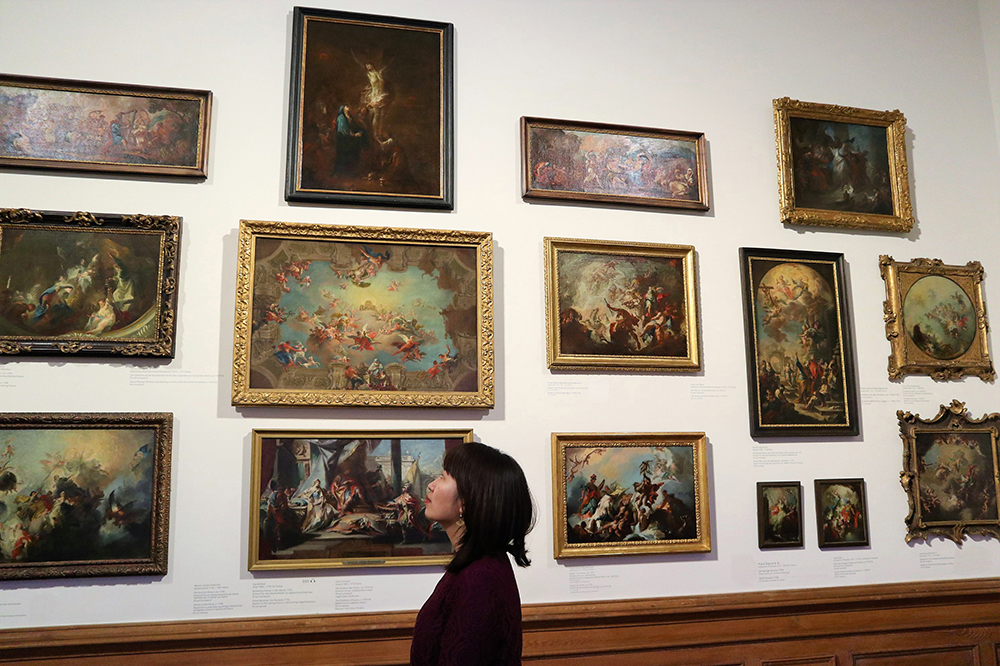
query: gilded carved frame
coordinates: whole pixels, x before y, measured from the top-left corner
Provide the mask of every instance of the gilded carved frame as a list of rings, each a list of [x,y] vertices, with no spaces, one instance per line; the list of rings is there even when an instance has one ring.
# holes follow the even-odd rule
[[[957,379],[965,375],[975,375],[984,381],[994,381],[995,372],[988,348],[988,323],[982,289],[984,271],[979,261],[970,261],[964,266],[944,264],[940,259],[917,258],[909,262],[898,262],[888,255],[880,255],[879,268],[886,287],[884,310],[886,336],[892,345],[887,368],[890,379],[899,379],[908,374],[926,374],[937,380]],[[960,353],[948,352],[935,354],[933,341],[920,331],[919,322],[908,327],[905,307],[910,293],[916,283],[930,276],[936,276],[958,287],[964,295],[956,293],[965,311],[964,320],[956,314],[952,324],[954,336],[960,336],[971,325],[973,337],[968,340],[966,349]],[[921,307],[925,299],[919,298]]]
[[[20,486],[9,495],[12,505],[26,507],[20,511],[35,511],[33,520],[54,524],[56,505],[63,501],[73,504],[72,517],[89,505],[106,527],[134,528],[141,515],[143,529],[148,519],[149,540],[140,556],[107,557],[108,553],[85,553],[94,543],[82,542],[61,545],[64,558],[14,560],[0,555],[0,580],[139,575],[163,576],[168,573],[169,516],[173,413],[8,413],[0,415],[0,440],[5,441],[5,451],[0,452],[0,478],[12,473]],[[81,446],[78,439],[59,446],[58,431],[84,432],[91,430],[154,430],[153,446],[145,445],[133,454],[126,450],[116,459],[119,469],[124,462],[126,477],[139,477],[137,487],[145,500],[137,503],[135,493],[121,500],[125,483],[108,494],[109,487],[91,488],[83,479],[87,455],[98,461],[103,475],[86,475],[90,484],[101,478],[116,484],[108,472],[116,467],[107,461],[114,459],[114,450],[122,445],[121,437],[101,447]],[[33,449],[32,466],[51,470],[41,486],[29,489],[23,485],[30,474],[25,461],[17,457],[25,445]],[[33,546],[59,533],[54,529],[32,534],[33,525],[20,520],[25,532],[21,542],[29,556]],[[38,431],[23,442],[11,436],[12,431]],[[56,431],[51,442],[46,440],[45,431]],[[120,547],[119,542],[104,545],[110,551]],[[136,473],[136,469],[144,470],[151,464],[149,475]],[[118,492],[119,501],[113,506],[114,492]],[[48,488],[51,480],[54,490]]]
[[[326,225],[241,220],[235,312],[232,404],[246,406],[341,406],[490,408],[494,405],[494,367],[492,234],[485,232]],[[287,367],[279,386],[254,387],[250,378],[255,365],[274,352],[280,331],[272,331],[271,340],[261,338],[260,328],[274,325],[272,321],[259,325],[261,289],[268,292],[267,282],[275,275],[255,255],[261,241],[286,243],[283,257],[329,263],[333,273],[321,271],[318,275],[350,276],[355,285],[367,289],[371,284],[354,279],[361,273],[331,262],[361,248],[374,253],[372,283],[384,260],[389,274],[412,267],[436,250],[464,253],[473,258],[460,269],[475,276],[461,285],[449,307],[474,314],[475,321],[461,320],[460,338],[451,341],[447,354],[440,354],[446,371],[428,370],[427,375],[417,377],[398,362],[390,375],[389,388],[376,388],[368,381],[359,391],[350,376],[352,363],[328,363],[326,367]],[[430,264],[418,266],[429,276],[453,275],[451,267],[433,265],[433,258]],[[448,383],[449,365],[466,370],[460,387]],[[282,290],[301,287],[272,287],[272,298],[281,298]],[[343,293],[348,294],[352,286],[344,280]],[[377,290],[365,292],[373,298]]]
[[[605,241],[546,237],[544,241],[545,300],[547,364],[551,370],[582,369],[632,371],[696,371],[701,367],[695,250],[694,246],[617,241]],[[671,330],[672,336],[686,341],[685,349],[671,349],[666,345],[661,346],[663,354],[647,354],[639,350],[612,349],[612,339],[604,340],[602,345],[591,342],[592,348],[576,348],[563,336],[565,325],[573,323],[564,321],[560,287],[568,284],[560,270],[560,256],[574,253],[607,258],[608,262],[626,264],[633,259],[647,263],[669,264],[681,274],[681,285],[672,291],[678,306],[673,314],[673,320],[681,319],[679,334]],[[654,319],[638,311],[630,313],[638,318],[635,328]],[[610,280],[595,282],[594,289],[608,287]],[[670,290],[660,285],[661,292],[670,297]],[[614,314],[610,307],[625,304],[612,302],[607,312]],[[648,286],[656,290],[657,286],[652,280]],[[644,290],[636,295],[641,300],[645,294]],[[656,348],[656,344],[649,344],[647,350]]]
[[[681,553],[702,553],[711,551],[711,536],[707,455],[707,440],[704,432],[682,433],[555,433],[551,435],[552,455],[554,558]],[[583,516],[570,510],[569,504],[578,502],[578,497],[568,497],[568,486],[576,478],[586,479],[591,472],[601,480],[598,496],[613,496],[618,506],[616,518],[621,516],[621,505],[630,505],[628,491],[638,491],[646,481],[658,480],[661,485],[651,487],[655,497],[647,514],[650,530],[654,521],[684,514],[694,522],[690,530],[684,523],[675,539],[663,532],[661,538],[639,540],[623,538],[611,531],[605,541],[574,538],[569,524],[584,522]],[[641,461],[631,477],[612,478],[610,473],[622,474],[620,465],[627,464],[628,449],[636,449],[641,458],[651,457],[645,464]],[[673,448],[690,450],[690,460],[685,452],[678,467],[674,465]],[[693,506],[674,504],[682,493],[690,493]],[[600,470],[601,459],[606,453],[615,459],[606,471]],[[597,533],[608,532],[611,519],[594,526]],[[633,529],[642,528],[642,521],[633,515],[637,522]],[[670,511],[664,514],[661,503],[670,505]],[[581,450],[574,458],[570,450]],[[631,478],[640,478],[640,482],[632,482]],[[640,502],[638,512],[644,513]],[[665,485],[672,480],[676,485]]]
[[[1000,496],[1000,459],[998,455],[998,432],[1000,428],[1000,413],[985,414],[981,419],[973,419],[962,402],[954,399],[950,405],[941,405],[938,415],[926,420],[911,412],[897,411],[901,438],[903,442],[903,470],[900,474],[900,482],[907,495],[909,510],[906,519],[907,529],[906,542],[929,539],[938,536],[960,543],[970,534],[1000,538],[1000,514],[997,509]],[[946,506],[942,506],[939,498],[942,493],[953,494]],[[936,448],[933,461],[924,458],[930,448]],[[934,488],[949,481],[960,481],[949,488]],[[977,517],[969,514],[977,510],[981,515]],[[950,462],[960,463],[957,471]]]
[[[173,216],[113,215],[82,212],[72,213],[18,209],[0,209],[0,317],[12,317],[15,321],[8,325],[0,320],[0,355],[64,355],[162,357],[173,358],[175,352],[181,218]],[[126,252],[135,251],[141,237],[153,237],[157,249],[147,248],[148,260],[155,260],[155,285],[148,296],[153,299],[148,308],[134,321],[118,327],[118,322],[129,321],[115,306],[127,308],[134,300],[112,303],[114,323],[105,329],[88,326],[84,315],[99,316],[81,305],[78,312],[80,324],[74,329],[46,332],[20,330],[21,322],[38,313],[48,291],[70,293],[91,294],[93,300],[102,294],[96,280],[101,274],[99,264],[113,261],[127,273],[117,273],[119,288],[123,281],[127,286],[125,299],[131,299],[138,286],[127,260],[111,242],[116,239]],[[49,290],[29,298],[27,293],[35,275],[18,289],[16,274],[28,275],[27,266],[41,264],[38,256],[25,256],[18,265],[17,248],[21,240],[13,241],[10,247],[4,246],[4,233],[14,233],[22,240],[27,232],[35,233],[43,244],[64,236],[68,240],[80,238],[66,247],[78,246],[87,237],[98,238],[90,242],[97,247],[86,254],[85,260],[94,254],[86,273],[91,276],[85,283],[66,278],[70,275],[68,258],[61,255],[62,273]],[[107,286],[106,301],[114,298]],[[17,316],[17,305],[26,311]],[[132,248],[125,244],[124,240],[133,240]],[[56,245],[55,253],[65,249]]]
[[[783,223],[900,232],[908,232],[914,223],[909,190],[909,179],[905,143],[906,118],[900,111],[880,111],[794,100],[786,97],[773,100],[779,188],[780,216]],[[864,125],[885,129],[888,164],[888,177],[892,198],[892,214],[803,207],[796,200],[796,184],[793,161],[792,119],[808,119],[845,124]]]

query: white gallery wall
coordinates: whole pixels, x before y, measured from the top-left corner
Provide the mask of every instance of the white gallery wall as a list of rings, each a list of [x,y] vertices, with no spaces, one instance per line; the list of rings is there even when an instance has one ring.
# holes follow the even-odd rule
[[[940,404],[962,399],[975,416],[1000,410],[1000,387],[973,378],[938,383],[923,375],[889,382],[878,256],[939,258],[950,264],[984,263],[987,311],[1000,328],[999,196],[1000,4],[994,0],[784,0],[512,1],[320,0],[308,6],[450,22],[455,25],[456,209],[450,213],[286,204],[283,197],[292,1],[0,0],[0,72],[18,74],[213,90],[214,97],[208,179],[200,183],[36,172],[0,172],[0,207],[177,215],[183,218],[177,356],[172,362],[114,359],[0,359],[0,411],[170,411],[175,415],[168,576],[0,583],[0,627],[418,609],[442,573],[437,567],[248,573],[250,433],[253,428],[473,428],[477,437],[514,455],[526,470],[538,507],[538,523],[528,542],[534,564],[517,574],[524,603],[685,595],[993,576],[1000,574],[1000,545],[993,540],[905,544],[907,500],[898,480],[903,458],[896,409],[934,416]],[[496,407],[491,410],[235,408],[230,405],[237,230],[239,219],[491,231],[495,240]],[[749,435],[738,252],[742,245],[845,253],[860,395],[862,434],[857,437],[754,441]],[[704,368],[696,373],[552,373],[546,369],[542,241],[544,236],[688,244],[696,246]],[[551,432],[663,432],[704,431],[708,435],[712,553],[556,561],[552,558]],[[905,113],[915,227],[907,235],[786,227],[779,222],[771,99],[782,97]],[[518,119],[523,115],[700,131],[706,135],[712,206],[707,213],[524,203],[520,197]],[[815,478],[865,477],[872,535],[869,549],[817,549],[812,482]],[[799,550],[758,551],[754,494],[756,481],[802,481],[807,545]]]

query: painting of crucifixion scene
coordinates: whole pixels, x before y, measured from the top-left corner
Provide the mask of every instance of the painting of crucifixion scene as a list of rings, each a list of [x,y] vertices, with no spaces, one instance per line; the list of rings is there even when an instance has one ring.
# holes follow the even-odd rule
[[[289,174],[289,198],[367,195],[369,201],[395,196],[407,197],[409,205],[431,204],[445,196],[446,148],[446,85],[451,75],[445,70],[445,46],[447,26],[439,24],[433,29],[399,20],[367,21],[350,14],[298,8],[296,12],[299,34],[293,52],[293,105],[291,116],[295,163]]]
[[[704,436],[679,436],[676,441],[666,437],[621,439],[610,436],[577,442],[556,434],[554,438],[562,491],[557,501],[558,526],[557,557],[594,554],[638,552],[685,552],[708,550],[707,495],[704,465]]]
[[[353,433],[310,433],[254,431],[254,482],[251,569],[309,568],[343,566],[386,566],[445,563],[451,555],[452,546],[443,529],[424,516],[424,502],[428,484],[441,474],[445,450],[464,441],[471,441],[472,431]]]
[[[704,135],[696,133],[529,118],[522,118],[522,137],[524,156],[524,197],[531,197],[625,203],[636,205],[707,209],[708,201],[704,159]]]
[[[0,339],[25,340],[139,341],[155,339],[159,333],[163,234],[157,233],[115,231],[110,229],[56,228],[20,224],[2,226],[0,241]]]
[[[843,298],[842,270],[835,257],[828,260],[807,257],[805,252],[798,258],[781,259],[762,256],[755,250],[744,250],[748,305],[748,361],[754,368],[751,390],[754,413],[751,418],[755,435],[805,434],[811,431],[815,434],[833,431],[857,433],[855,387]]]
[[[480,395],[481,336],[479,256],[476,245],[361,242],[259,236],[254,246],[252,306],[251,310],[248,385],[249,390],[337,392],[340,400],[370,405],[361,396],[379,394],[402,396],[436,396],[441,403]]]
[[[686,246],[637,246],[546,238],[548,268],[549,363],[550,368],[589,366],[634,369],[694,369],[698,368],[697,312],[693,296],[693,248]]]

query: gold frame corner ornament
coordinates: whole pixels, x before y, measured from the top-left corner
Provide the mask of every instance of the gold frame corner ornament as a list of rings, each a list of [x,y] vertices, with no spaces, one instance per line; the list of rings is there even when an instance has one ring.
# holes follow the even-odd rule
[[[906,118],[899,110],[881,111],[844,106],[800,101],[785,97],[773,100],[780,214],[781,221],[786,224],[817,226],[897,232],[909,232],[914,224],[909,185],[909,173],[905,144]],[[885,128],[886,134],[890,187],[893,199],[893,211],[892,215],[798,207],[796,203],[792,152],[791,117],[873,126]]]
[[[239,231],[233,353],[232,405],[239,406],[401,407],[438,407],[490,409],[495,405],[495,364],[493,314],[493,238],[490,232],[350,226],[241,220]],[[421,391],[355,391],[339,389],[259,389],[250,387],[250,354],[252,330],[255,244],[258,237],[343,242],[395,243],[422,246],[464,247],[476,249],[478,378],[477,390],[465,392]]]

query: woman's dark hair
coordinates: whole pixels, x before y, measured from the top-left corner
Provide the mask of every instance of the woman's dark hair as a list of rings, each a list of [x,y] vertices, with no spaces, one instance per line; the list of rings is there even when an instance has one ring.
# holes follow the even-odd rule
[[[534,526],[534,504],[522,469],[512,457],[494,448],[478,442],[468,442],[447,450],[442,467],[455,479],[459,496],[463,503],[464,536],[447,570],[456,573],[482,556],[500,556],[510,552],[518,566],[527,567],[530,563],[525,547],[525,536]]]

